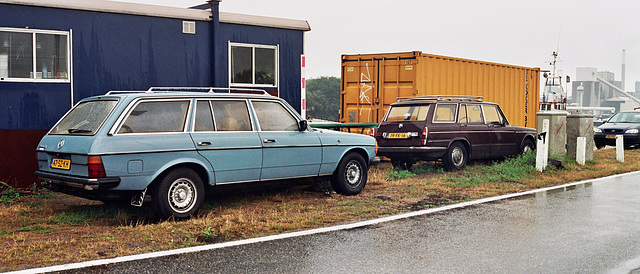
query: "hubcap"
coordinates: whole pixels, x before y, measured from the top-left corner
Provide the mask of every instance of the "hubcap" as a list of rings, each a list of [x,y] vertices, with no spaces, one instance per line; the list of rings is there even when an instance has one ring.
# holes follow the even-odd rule
[[[345,171],[345,177],[348,184],[353,186],[358,184],[360,180],[361,176],[361,168],[359,164],[355,161],[350,161],[347,165],[347,167]]]
[[[461,166],[463,162],[464,158],[464,153],[461,148],[457,147],[456,146],[452,152],[452,161],[455,166]]]
[[[195,204],[196,197],[196,193],[195,184],[190,180],[186,178],[182,178],[173,182],[169,188],[168,197],[169,204],[174,211],[178,213],[184,213],[189,211]]]

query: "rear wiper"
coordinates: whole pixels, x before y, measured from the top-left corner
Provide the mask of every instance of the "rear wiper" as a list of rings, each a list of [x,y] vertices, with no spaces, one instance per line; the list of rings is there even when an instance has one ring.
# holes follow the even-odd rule
[[[69,131],[67,132],[72,133],[88,133],[92,132],[92,130],[82,129],[78,129],[72,128],[67,130]]]

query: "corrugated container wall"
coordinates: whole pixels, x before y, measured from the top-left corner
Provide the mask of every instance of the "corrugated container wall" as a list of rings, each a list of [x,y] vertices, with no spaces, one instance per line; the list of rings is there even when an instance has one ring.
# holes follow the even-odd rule
[[[494,102],[500,105],[511,125],[536,128],[536,114],[539,102],[540,69],[435,55],[415,51],[403,53],[344,55],[342,57],[340,122],[381,122],[390,104],[398,101],[397,97],[407,97],[433,95],[457,95],[482,96],[484,101]]]

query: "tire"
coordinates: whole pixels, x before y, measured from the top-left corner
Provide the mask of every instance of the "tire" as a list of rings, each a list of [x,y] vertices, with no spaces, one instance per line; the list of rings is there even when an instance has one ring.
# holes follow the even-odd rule
[[[171,171],[164,176],[151,188],[152,202],[156,213],[159,217],[164,219],[172,217],[179,219],[185,219],[195,215],[203,204],[204,198],[204,188],[202,180],[196,172],[187,168],[179,168]]]
[[[524,154],[531,151],[535,150],[535,143],[530,139],[525,139],[523,142],[522,146],[520,150],[521,154]]]
[[[468,153],[465,147],[462,143],[458,142],[454,142],[449,148],[445,154],[443,158],[443,162],[444,168],[448,171],[453,171],[461,169],[465,167],[467,163],[468,159]]]
[[[367,172],[368,168],[363,158],[359,153],[352,152],[345,155],[341,160],[336,170],[330,180],[333,190],[337,193],[348,196],[359,194],[365,187],[367,179]]]

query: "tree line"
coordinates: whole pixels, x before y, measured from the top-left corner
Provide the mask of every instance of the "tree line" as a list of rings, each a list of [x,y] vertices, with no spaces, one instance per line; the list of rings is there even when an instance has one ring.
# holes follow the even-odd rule
[[[317,118],[335,121],[339,121],[340,97],[341,86],[340,79],[341,78],[324,76],[319,78],[311,79],[306,80],[306,95],[307,117],[310,118]]]

